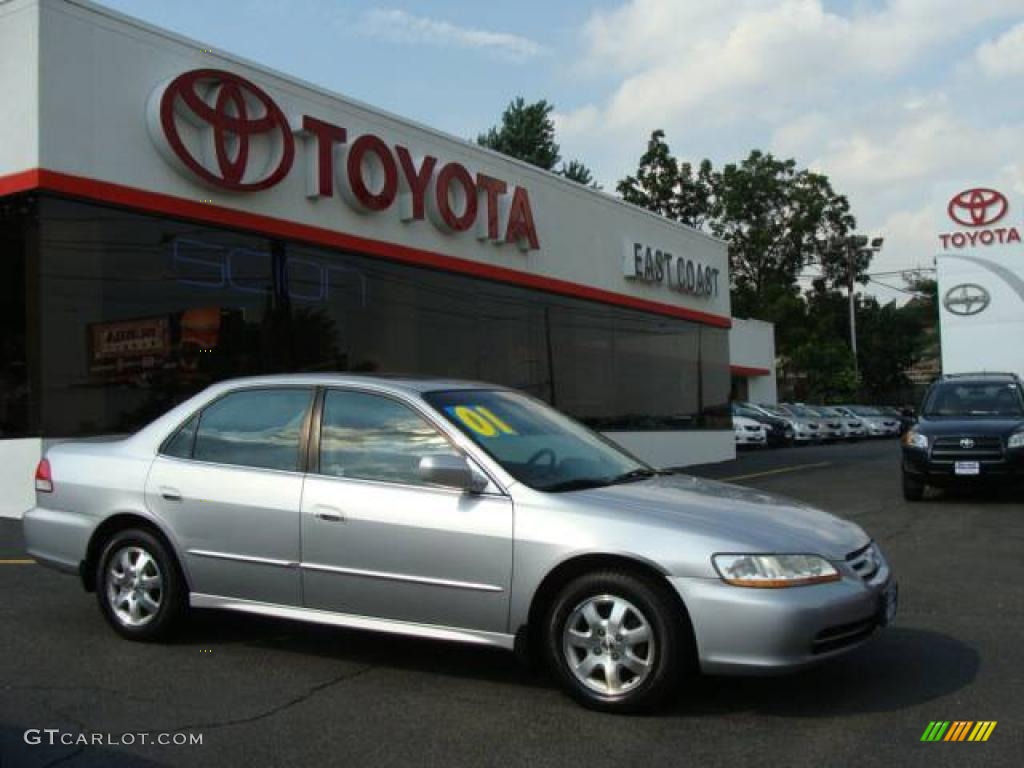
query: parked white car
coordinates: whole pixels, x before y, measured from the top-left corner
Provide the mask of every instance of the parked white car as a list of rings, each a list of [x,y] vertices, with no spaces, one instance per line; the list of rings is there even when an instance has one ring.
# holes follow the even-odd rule
[[[765,426],[761,423],[751,418],[740,416],[733,416],[732,418],[736,445],[766,445],[767,441],[767,432]]]

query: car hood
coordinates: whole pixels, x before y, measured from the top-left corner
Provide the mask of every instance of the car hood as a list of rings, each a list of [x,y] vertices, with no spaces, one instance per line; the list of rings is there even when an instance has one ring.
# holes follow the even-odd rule
[[[920,419],[914,426],[915,430],[926,435],[973,435],[984,436],[993,435],[1002,436],[1024,427],[1024,419],[1017,417],[930,417]]]
[[[591,513],[599,510],[620,518],[627,516],[643,522],[671,528],[716,541],[720,551],[734,551],[818,554],[833,560],[842,560],[849,553],[866,545],[870,539],[860,526],[794,500],[739,486],[677,474],[653,477],[647,480],[580,491],[572,493],[573,500],[586,506]]]

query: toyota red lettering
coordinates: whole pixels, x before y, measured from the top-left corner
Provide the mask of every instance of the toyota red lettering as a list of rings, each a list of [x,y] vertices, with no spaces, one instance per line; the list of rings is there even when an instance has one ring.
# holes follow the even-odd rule
[[[1009,211],[1009,204],[1005,195],[995,189],[978,187],[965,190],[953,196],[947,204],[946,211],[950,219],[955,223],[969,229],[954,232],[940,233],[938,236],[944,250],[970,248],[1012,244],[1021,242],[1020,230],[1013,225],[991,226],[1002,221]]]
[[[457,235],[474,229],[476,238],[498,244],[513,243],[523,251],[537,250],[540,246],[528,191],[486,174],[475,173],[456,161],[443,162],[429,154],[416,159],[407,146],[388,144],[382,137],[368,132],[352,137],[346,128],[305,113],[290,119],[264,90],[241,76],[221,70],[203,69],[184,73],[154,91],[148,109],[151,136],[169,162],[182,173],[224,191],[252,192],[270,189],[288,177],[294,161],[296,136],[302,141],[306,175],[306,196],[314,201],[338,196],[360,214],[380,214],[391,210],[397,199],[399,219],[410,224],[429,218],[440,231]]]

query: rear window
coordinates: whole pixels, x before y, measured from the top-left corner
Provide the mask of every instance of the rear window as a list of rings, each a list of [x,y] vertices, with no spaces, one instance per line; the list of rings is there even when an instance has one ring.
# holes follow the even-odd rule
[[[931,392],[925,404],[924,412],[925,416],[981,416],[1024,417],[1024,406],[1018,384],[1010,382],[949,382],[936,385]]]

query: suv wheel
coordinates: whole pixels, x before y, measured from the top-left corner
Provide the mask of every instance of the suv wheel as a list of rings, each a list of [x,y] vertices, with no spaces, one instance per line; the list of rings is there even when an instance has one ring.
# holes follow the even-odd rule
[[[103,615],[116,631],[124,637],[135,640],[154,640],[167,635],[185,608],[185,592],[177,563],[160,540],[146,530],[131,529],[117,532],[107,543],[98,561],[96,579],[98,601]]]
[[[922,500],[925,489],[925,483],[918,479],[904,472],[902,478],[903,493],[905,500],[914,502]]]
[[[688,625],[677,603],[667,592],[668,588],[623,571],[602,571],[581,576],[569,583],[555,599],[546,621],[545,654],[549,665],[566,690],[586,707],[609,712],[635,712],[651,708],[665,700],[675,689],[682,673],[692,667],[693,652]]]

